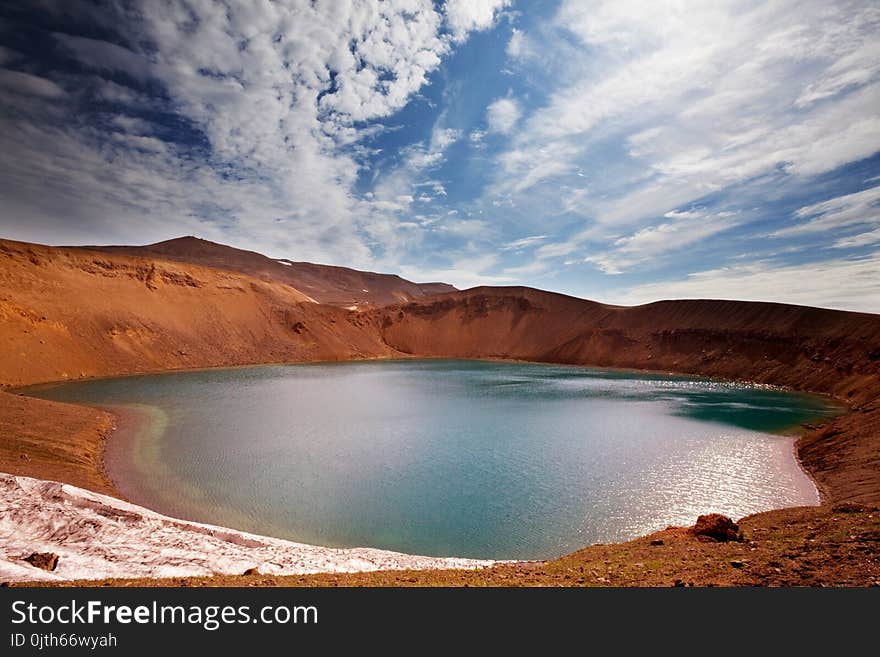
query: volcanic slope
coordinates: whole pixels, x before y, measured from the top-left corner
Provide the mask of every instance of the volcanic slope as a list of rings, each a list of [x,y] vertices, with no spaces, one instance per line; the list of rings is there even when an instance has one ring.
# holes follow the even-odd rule
[[[439,293],[455,291],[454,287],[444,283],[414,283],[396,275],[367,272],[342,267],[294,261],[287,259],[272,259],[258,253],[230,247],[194,237],[188,236],[144,246],[99,246],[86,248],[106,253],[119,253],[149,258],[159,258],[234,271],[263,279],[287,284],[302,292],[318,303],[353,309],[401,303]]]

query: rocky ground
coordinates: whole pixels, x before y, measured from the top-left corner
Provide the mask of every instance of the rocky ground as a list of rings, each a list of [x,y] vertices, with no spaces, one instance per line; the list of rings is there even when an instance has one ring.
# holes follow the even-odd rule
[[[87,586],[604,586],[698,587],[714,586],[833,586],[858,587],[880,586],[880,509],[856,504],[779,510],[750,516],[739,522],[741,540],[719,541],[695,534],[693,528],[671,528],[627,543],[591,546],[553,561],[503,564],[479,570],[412,570],[338,574],[334,573],[286,577],[260,575],[157,579],[115,579],[66,583]]]

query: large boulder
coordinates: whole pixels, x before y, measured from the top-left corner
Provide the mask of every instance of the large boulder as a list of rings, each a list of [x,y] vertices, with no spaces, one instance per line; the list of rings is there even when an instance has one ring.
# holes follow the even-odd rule
[[[699,538],[706,540],[713,540],[718,542],[737,541],[741,539],[739,531],[739,526],[730,518],[721,514],[715,513],[699,516],[695,525],[691,528],[691,532]]]
[[[54,571],[58,565],[59,555],[52,553],[39,553],[35,552],[23,558],[23,560],[29,563],[34,567],[49,571]]]

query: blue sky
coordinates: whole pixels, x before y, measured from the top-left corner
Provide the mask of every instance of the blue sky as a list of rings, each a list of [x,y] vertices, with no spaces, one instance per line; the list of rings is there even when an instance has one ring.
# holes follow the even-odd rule
[[[0,7],[0,236],[54,244],[147,243],[189,234],[286,258],[396,272],[415,280],[444,280],[458,286],[524,284],[613,303],[634,304],[665,298],[704,297],[769,300],[880,313],[880,9],[875,2],[582,1],[426,0],[317,2],[184,0],[98,2],[47,0]]]

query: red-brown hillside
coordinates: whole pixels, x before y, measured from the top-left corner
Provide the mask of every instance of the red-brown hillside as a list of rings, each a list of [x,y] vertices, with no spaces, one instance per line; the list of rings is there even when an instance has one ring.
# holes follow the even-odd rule
[[[772,303],[701,300],[663,301],[635,307],[613,306],[523,287],[480,287],[374,311],[382,329],[382,340],[397,351],[420,356],[475,358],[507,358],[564,363],[685,372],[785,385],[855,399],[869,399],[877,393],[877,379],[880,374],[880,316]]]
[[[57,248],[0,240],[0,385],[17,385],[54,380],[185,368],[269,362],[343,359],[389,355],[377,333],[360,326],[363,320],[350,311],[313,302],[295,288],[275,280],[153,257],[148,258],[71,248]]]
[[[438,293],[454,291],[454,287],[444,283],[414,283],[396,275],[367,272],[342,267],[300,262],[285,259],[275,260],[255,252],[243,250],[188,236],[144,246],[98,246],[85,248],[108,253],[119,253],[141,257],[165,259],[228,270],[290,285],[320,303],[346,308],[388,305],[417,299]]]

